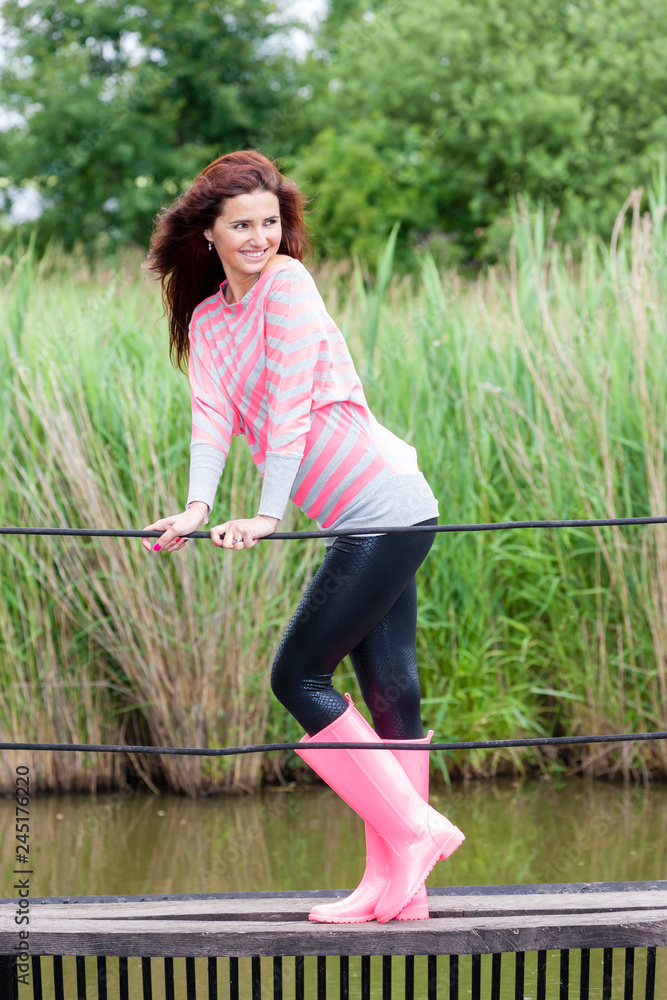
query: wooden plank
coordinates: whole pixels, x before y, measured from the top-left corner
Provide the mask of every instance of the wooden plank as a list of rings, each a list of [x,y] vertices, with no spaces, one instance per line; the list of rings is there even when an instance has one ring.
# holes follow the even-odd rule
[[[557,894],[585,894],[593,892],[629,892],[667,890],[667,880],[650,880],[652,881],[513,884],[497,884],[481,886],[434,886],[427,890],[429,896],[467,896]],[[351,892],[351,888],[347,890],[296,890],[214,893],[126,894],[83,896],[73,895],[65,897],[33,897],[32,903],[74,904],[80,903],[172,901],[176,902],[210,900],[299,898],[312,897],[322,901],[333,899]],[[0,905],[15,903],[14,898],[0,898]]]
[[[44,918],[63,920],[173,919],[192,920],[213,919],[221,921],[243,920],[262,921],[284,921],[307,920],[309,911],[319,898],[304,896],[300,898],[207,900],[177,902],[157,900],[131,902],[83,903],[46,903],[34,905],[33,912]],[[650,892],[608,892],[604,893],[501,896],[429,896],[430,917],[456,917],[567,913],[602,913],[644,909],[650,910],[667,909],[667,891]],[[0,927],[13,918],[15,907],[0,906]]]
[[[30,946],[31,954],[161,956],[197,956],[415,954],[460,954],[541,950],[539,949],[667,946],[667,914],[664,909],[595,913],[535,914],[530,915],[454,918],[432,918],[426,921],[378,923],[374,921],[353,925],[320,924],[308,921],[244,921],[119,919],[98,920],[58,919],[37,910],[31,915]],[[9,953],[16,941],[16,928],[0,930],[0,953]]]
[[[73,905],[79,903],[90,904],[136,902],[172,902],[186,905],[211,900],[226,902],[233,900],[266,900],[285,899],[297,899],[311,898],[320,903],[340,898],[351,892],[352,888],[345,890],[292,890],[218,893],[190,893],[126,894],[86,896],[48,897],[32,897],[31,904],[54,904]],[[575,895],[618,892],[626,894],[647,891],[667,891],[667,880],[650,880],[652,881],[513,884],[497,884],[481,886],[434,886],[427,889],[430,902],[441,896],[488,896]],[[16,904],[15,898],[0,898],[0,912],[4,905],[11,906]]]

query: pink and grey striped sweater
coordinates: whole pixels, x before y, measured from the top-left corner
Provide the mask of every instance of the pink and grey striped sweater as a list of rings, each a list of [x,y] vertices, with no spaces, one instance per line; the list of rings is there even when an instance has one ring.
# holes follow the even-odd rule
[[[293,259],[264,273],[241,301],[229,304],[224,298],[225,285],[195,308],[190,325],[189,377],[191,386],[192,424],[189,501],[204,500],[211,508],[233,435],[245,434],[254,463],[264,478],[259,513],[281,518],[290,498],[321,528],[355,526],[363,510],[366,525],[383,523],[376,518],[395,514],[392,524],[408,524],[437,515],[437,502],[418,469],[416,451],[378,422],[371,412],[343,335],[328,314],[311,275],[300,261]]]

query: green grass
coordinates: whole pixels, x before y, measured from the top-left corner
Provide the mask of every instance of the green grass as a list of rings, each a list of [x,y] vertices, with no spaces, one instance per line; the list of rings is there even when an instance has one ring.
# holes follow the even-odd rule
[[[439,274],[431,257],[421,256],[418,279],[393,273],[391,237],[372,290],[358,261],[347,271],[318,268],[315,276],[329,311],[348,339],[371,406],[380,421],[416,446],[422,470],[440,501],[440,523],[637,516],[667,513],[665,472],[667,349],[664,309],[667,268],[665,176],[651,195],[652,215],[640,218],[634,201],[619,216],[619,233],[609,248],[590,238],[576,267],[569,249],[551,244],[541,210],[516,202],[511,264],[466,281],[453,272]],[[195,542],[173,558],[148,555],[134,540],[23,538],[0,538],[0,680],[3,690],[0,737],[3,741],[119,742],[217,746],[300,739],[301,729],[270,696],[270,664],[283,628],[324,551],[322,542],[266,542],[241,557]],[[425,719],[439,741],[667,729],[667,530],[657,527],[504,531],[439,535],[420,573],[419,648]],[[139,527],[182,506],[187,484],[190,421],[188,380],[170,368],[158,292],[131,255],[95,275],[50,253],[38,263],[29,248],[6,259],[0,277],[5,333],[0,351],[0,418],[4,453],[0,521],[5,524]],[[300,764],[292,753],[224,759],[34,754],[30,762],[39,787],[82,789],[121,783],[135,770],[150,784],[165,784],[189,794],[253,788],[263,779],[285,778]],[[558,756],[542,749],[432,756],[443,775],[481,776],[537,768],[604,775],[667,776],[667,745],[585,746]],[[262,485],[242,441],[234,441],[213,517],[253,516]],[[359,696],[348,660],[337,671],[336,686]],[[306,528],[312,525],[292,506],[280,528]],[[15,755],[5,753],[6,781]]]

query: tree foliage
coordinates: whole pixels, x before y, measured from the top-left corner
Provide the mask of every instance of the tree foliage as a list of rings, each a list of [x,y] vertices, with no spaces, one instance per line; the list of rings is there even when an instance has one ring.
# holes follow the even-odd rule
[[[337,0],[332,0],[306,60],[269,52],[264,42],[279,24],[273,0],[138,0],[142,6],[109,0],[22,0],[2,8],[14,44],[0,79],[0,104],[24,114],[26,123],[0,134],[0,171],[7,185],[34,185],[48,201],[38,226],[42,238],[56,234],[68,248],[79,240],[91,248],[131,240],[146,244],[155,212],[180,192],[210,159],[228,150],[252,145],[277,158],[282,169],[299,180],[314,206],[309,218],[323,252],[337,257],[354,252],[371,261],[397,221],[401,223],[396,257],[406,263],[411,246],[428,244],[441,261],[495,259],[509,239],[508,205],[512,193],[560,210],[554,238],[570,242],[586,230],[609,236],[616,213],[632,188],[647,184],[667,143],[667,40],[667,0]]]
[[[332,252],[372,254],[395,222],[402,219],[402,241],[439,243],[450,256],[491,256],[502,245],[509,195],[520,192],[560,208],[555,238],[572,239],[584,230],[610,234],[616,213],[631,189],[649,181],[660,151],[667,147],[667,43],[663,27],[667,19],[667,0],[430,0],[392,0],[388,3],[350,3],[350,11],[337,26],[337,45],[317,48],[303,66],[314,92],[305,112],[313,135],[289,165],[317,194],[313,222],[326,233]]]
[[[157,209],[174,198],[210,160],[224,152],[251,144],[270,113],[283,105],[290,86],[289,59],[262,50],[262,44],[276,29],[271,17],[277,6],[268,0],[139,0],[135,5],[116,0],[33,0],[3,6],[3,16],[14,41],[0,84],[0,103],[24,116],[25,121],[0,135],[0,171],[14,186],[33,185],[47,201],[38,228],[43,238],[56,235],[68,249],[79,241],[91,249],[131,241],[146,244]]]

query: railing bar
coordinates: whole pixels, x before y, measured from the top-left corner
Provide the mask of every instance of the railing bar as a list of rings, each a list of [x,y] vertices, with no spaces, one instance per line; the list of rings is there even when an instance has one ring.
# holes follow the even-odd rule
[[[229,962],[230,999],[231,1000],[239,1000],[239,957],[230,957]]]
[[[450,1000],[458,1000],[459,994],[459,955],[455,954],[451,954],[449,964],[449,994]]]
[[[654,1000],[655,988],[656,964],[656,947],[647,947],[646,976],[646,983],[645,1000]]]
[[[603,979],[602,1000],[612,1000],[612,983],[613,961],[613,949],[608,947],[603,949]]]
[[[0,955],[0,987],[1,995],[5,995],[11,998],[11,1000],[18,1000],[18,980],[17,957],[14,955]]]
[[[304,956],[295,956],[295,1000],[305,1000],[305,965]],[[233,1000],[238,1000],[238,995]]]
[[[590,948],[581,948],[581,954],[580,977],[580,1000],[588,1000],[590,985]]]
[[[391,955],[385,955],[382,959],[382,1000],[392,1000],[392,959]]]
[[[369,955],[361,956],[361,1000],[371,1000],[371,988],[370,984],[371,964],[371,960]]]
[[[327,992],[326,967],[326,956],[317,956],[317,1000],[327,1000],[326,996]]]
[[[141,959],[142,975],[143,1000],[153,1000],[152,979],[151,958],[143,955]]]
[[[78,955],[75,958],[77,989],[77,1000],[87,1000],[86,986],[85,960],[84,956]]]
[[[251,978],[252,1000],[261,1000],[261,961],[259,956],[252,956],[251,961]]]
[[[569,949],[561,949],[560,954],[560,987],[559,996],[560,1000],[569,1000]]]
[[[107,971],[106,956],[97,956],[96,962],[97,968],[97,980],[98,1000],[108,1000],[107,987]]]
[[[515,960],[515,1000],[523,1000],[524,994],[525,968],[525,952],[517,952]]]
[[[119,992],[120,1000],[129,1000],[129,987],[128,964],[128,960],[127,956],[119,956]]]
[[[18,965],[18,960],[15,955],[12,962],[11,960],[10,963],[9,974],[12,993],[12,1000],[19,1000],[19,985],[18,978],[19,974]]]
[[[501,972],[502,953],[493,953],[492,958],[492,973],[491,996],[491,1000],[500,1000]]]
[[[634,994],[634,973],[635,949],[631,947],[625,949],[624,993],[624,1000],[633,1000]]]
[[[33,983],[33,996],[32,1000],[43,1000],[42,974],[41,971],[41,959],[39,955],[33,955],[31,963],[32,967]]]
[[[428,955],[427,963],[428,975],[428,1000],[437,1000],[437,956],[433,955]]]
[[[175,1000],[175,989],[174,966],[174,962],[173,957],[165,957],[164,962],[165,994],[166,1000]]]
[[[405,1000],[414,1000],[414,955],[405,956]]]
[[[196,993],[195,958],[190,956],[185,958],[186,972],[186,996],[187,1000],[197,1000]]]
[[[546,1000],[546,978],[547,956],[546,950],[538,950],[537,957],[537,1000]]]
[[[61,955],[55,955],[53,958],[54,994],[55,1000],[64,1000],[63,964],[63,959]]]
[[[273,992],[274,1000],[283,1000],[283,975],[282,956],[274,956],[273,963]]]
[[[340,1000],[349,1000],[349,956],[343,954],[340,958],[339,978],[340,988]]]
[[[471,954],[471,961],[472,965],[471,974],[471,990],[472,1000],[481,1000],[481,954]]]
[[[208,979],[208,1000],[218,1000],[217,964],[217,957],[208,957],[207,963]]]

